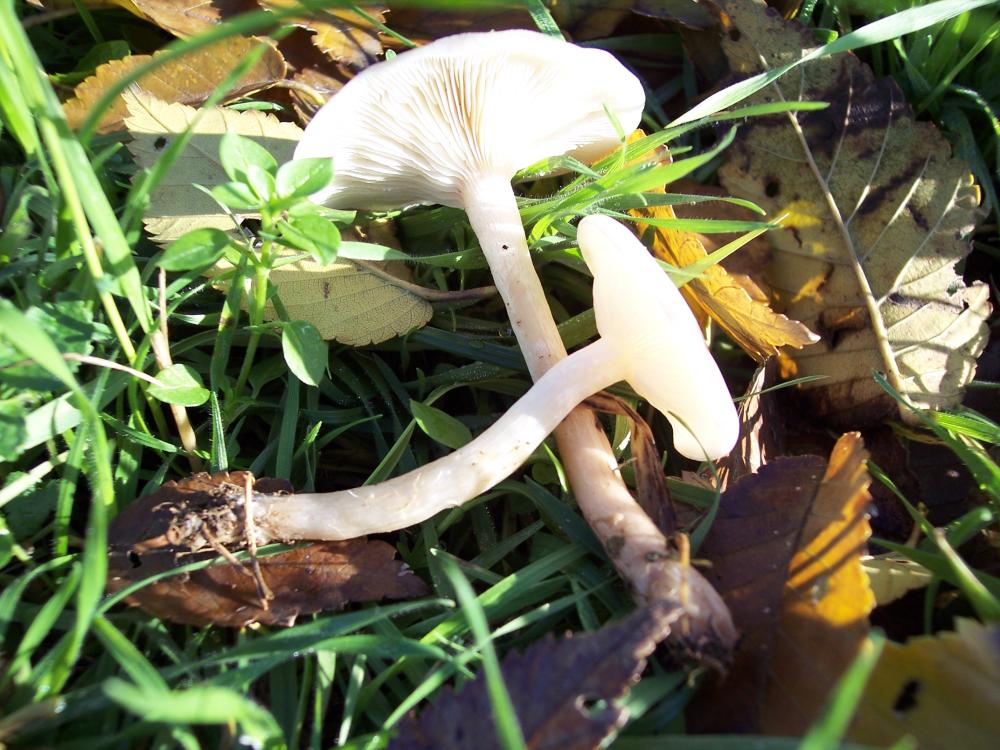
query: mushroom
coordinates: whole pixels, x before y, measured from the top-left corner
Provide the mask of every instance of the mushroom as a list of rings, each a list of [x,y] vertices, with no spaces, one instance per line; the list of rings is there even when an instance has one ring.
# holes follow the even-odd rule
[[[368,68],[345,85],[311,120],[295,152],[295,158],[330,156],[334,160],[335,179],[324,198],[333,206],[362,209],[397,208],[416,203],[436,202],[465,209],[482,247],[529,370],[534,380],[567,355],[533,266],[509,180],[516,171],[546,157],[567,153],[584,160],[614,148],[619,138],[611,113],[625,133],[638,124],[645,97],[639,81],[605,51],[581,48],[526,30],[450,36]],[[677,563],[666,537],[632,497],[621,476],[608,440],[589,408],[575,408],[555,431],[558,447],[577,504],[638,600],[648,602],[666,599],[683,602],[693,639],[717,640],[728,648],[736,639],[728,609],[710,585],[690,566]]]
[[[508,309],[513,329],[532,375],[537,376],[565,354],[531,261],[510,181],[517,171],[550,156],[570,154],[584,161],[604,154],[620,142],[610,111],[627,132],[638,124],[645,101],[643,86],[606,51],[578,47],[531,30],[460,34],[444,38],[365,69],[345,85],[310,121],[295,151],[295,158],[332,157],[335,169],[334,183],[313,198],[339,208],[380,209],[435,203],[465,209]]]
[[[578,237],[581,251],[594,276],[594,303],[600,338],[555,364],[495,423],[474,440],[448,455],[389,481],[339,492],[282,496],[255,494],[254,524],[265,537],[276,539],[304,538],[338,540],[407,527],[424,520],[445,509],[461,505],[489,489],[515,471],[579,402],[623,379],[668,417],[674,427],[675,448],[690,459],[719,458],[733,449],[739,430],[737,413],[721,375],[705,345],[693,315],[676,288],[636,238],[624,226],[605,216],[588,216],[580,222]]]

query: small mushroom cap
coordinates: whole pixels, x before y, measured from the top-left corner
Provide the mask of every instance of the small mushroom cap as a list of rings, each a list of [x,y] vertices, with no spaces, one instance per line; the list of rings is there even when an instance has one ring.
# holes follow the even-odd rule
[[[616,130],[604,109],[605,104],[628,133],[638,124],[646,98],[641,83],[608,52],[576,46],[530,30],[462,34],[446,37],[367,68],[346,84],[311,120],[296,150],[294,158],[333,157],[335,172],[334,184],[316,199],[341,208],[392,208],[430,202],[461,208],[463,186],[489,175],[509,179],[519,170],[548,157],[569,153],[584,161],[606,154],[619,142]]]
[[[603,339],[607,340],[624,363],[629,374],[625,378],[635,391],[666,416],[673,428],[675,448],[686,457],[696,460],[721,458],[731,452],[739,433],[739,419],[730,394],[719,369],[709,351],[694,316],[675,285],[659,266],[642,243],[623,225],[608,216],[590,215],[580,221],[577,237],[580,249],[594,277],[593,294],[597,326]]]

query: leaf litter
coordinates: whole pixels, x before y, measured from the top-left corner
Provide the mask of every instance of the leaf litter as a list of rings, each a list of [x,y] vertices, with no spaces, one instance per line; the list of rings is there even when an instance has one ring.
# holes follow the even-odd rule
[[[556,748],[563,750],[597,750],[612,733],[623,726],[629,715],[617,702],[638,679],[657,644],[667,638],[682,609],[661,602],[641,609],[592,633],[570,634],[556,641],[550,634],[521,653],[511,652],[502,661],[501,670],[529,750]],[[472,742],[482,750],[503,749],[493,724],[491,703],[483,672],[455,692],[444,692],[430,708],[404,722],[397,737],[389,744],[390,750],[466,750]]]
[[[839,439],[828,460],[815,456],[779,457],[733,483],[723,494],[718,513],[699,553],[713,561],[707,576],[729,606],[742,636],[729,673],[698,694],[688,719],[699,732],[801,735],[820,714],[829,690],[854,659],[868,632],[868,615],[875,603],[860,561],[869,536],[867,454],[858,433],[847,433]]]
[[[783,312],[822,335],[821,343],[788,353],[796,375],[824,375],[802,388],[819,415],[834,424],[855,427],[874,423],[898,411],[895,403],[871,378],[872,371],[886,372],[891,385],[918,406],[944,409],[959,402],[988,336],[989,288],[978,281],[967,286],[954,267],[972,250],[967,237],[981,216],[980,195],[967,164],[951,155],[951,147],[932,123],[916,122],[897,85],[890,79],[879,79],[853,54],[844,53],[800,66],[747,102],[826,101],[828,109],[755,118],[741,133],[718,174],[725,189],[756,202],[774,216],[788,211],[787,229],[770,233],[774,254],[766,273]],[[719,0],[727,24],[739,33],[723,35],[722,47],[733,71],[743,76],[791,60],[815,43],[811,32],[762,9],[754,0]]]
[[[161,578],[129,594],[127,601],[158,617],[183,624],[243,627],[253,623],[290,626],[302,615],[341,608],[347,603],[412,598],[428,593],[427,585],[402,562],[395,560],[396,549],[384,541],[360,539],[306,545],[274,555],[238,562],[231,554],[249,545],[244,513],[245,482],[264,493],[290,492],[291,486],[283,480],[255,479],[247,472],[222,472],[210,475],[202,473],[176,482],[167,482],[151,494],[140,498],[115,517],[109,529],[109,591],[116,591],[142,580],[193,563],[210,561],[221,555],[225,562]]]

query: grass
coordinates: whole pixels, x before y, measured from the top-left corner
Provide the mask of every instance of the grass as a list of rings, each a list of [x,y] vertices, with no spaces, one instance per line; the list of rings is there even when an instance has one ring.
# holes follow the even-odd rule
[[[107,521],[135,498],[199,465],[213,470],[240,468],[289,479],[301,490],[354,486],[403,472],[447,451],[457,423],[474,433],[493,421],[528,384],[524,364],[508,333],[502,304],[494,301],[436,313],[427,329],[360,350],[334,345],[318,387],[309,387],[288,371],[281,337],[240,315],[239,284],[225,298],[188,270],[172,275],[165,292],[171,356],[207,385],[208,401],[187,408],[198,450],[185,452],[169,408],[151,396],[146,384],[124,372],[64,357],[71,353],[157,374],[151,335],[158,329],[157,248],[141,236],[136,223],[156,176],[130,189],[131,160],[115,140],[93,134],[95,117],[76,134],[68,128],[48,73],[63,73],[116,35],[124,13],[86,10],[22,31],[23,4],[0,0],[0,211],[0,337],[10,348],[0,391],[0,743],[63,748],[257,746],[379,748],[406,714],[427,704],[437,690],[485,670],[504,748],[524,746],[498,668],[498,658],[549,633],[594,629],[632,609],[628,595],[565,489],[558,458],[549,448],[538,449],[523,471],[474,503],[392,537],[400,555],[434,590],[425,600],[362,606],[301,619],[295,628],[234,631],[170,625],[123,605],[124,592],[105,596]],[[736,84],[670,121],[665,112],[680,85],[663,87],[648,116],[657,131],[593,167],[563,163],[576,174],[556,193],[521,204],[567,345],[581,343],[595,332],[587,282],[580,276],[571,219],[595,209],[621,213],[651,200],[637,193],[680,177],[712,170],[729,137],[698,150],[704,128],[764,112],[730,111],[764,79]],[[813,56],[857,48],[881,74],[895,75],[918,110],[941,123],[976,173],[996,216],[998,48],[970,34],[968,15],[940,21],[920,8],[858,33],[860,18],[833,2],[803,4],[802,17],[840,35]],[[918,509],[902,498],[929,534],[915,549],[884,541],[962,591],[985,618],[995,616],[1000,584],[954,553],[980,530],[996,522],[1000,475],[987,447],[997,442],[997,425],[972,412],[931,416],[927,431],[960,455],[989,502],[936,535]],[[453,288],[490,283],[455,211],[423,207],[396,217],[418,283]],[[726,747],[726,740],[683,736],[682,710],[694,692],[685,671],[657,662],[631,691],[631,721],[615,748]],[[845,678],[827,716],[804,741],[808,747],[835,747],[872,659],[868,653]],[[227,36],[275,29],[275,15],[260,12],[233,19],[204,35],[170,42],[156,64]],[[716,354],[733,383],[747,380],[752,365],[723,341],[716,341]],[[975,23],[995,34],[995,6],[958,0],[935,6],[945,15],[978,7]],[[649,170],[631,162],[668,142],[678,159]],[[760,231],[761,222],[710,226],[677,220],[678,230]],[[343,242],[342,256],[401,257],[375,245]],[[542,3],[531,2],[532,15],[548,33],[559,33]],[[996,251],[995,229],[980,234],[974,259]],[[713,500],[684,484],[677,495],[703,507]],[[759,747],[798,747],[798,741],[763,738]],[[432,405],[454,421],[443,427],[426,410]],[[891,6],[872,3],[870,20]],[[221,100],[238,69],[215,92]],[[671,456],[668,474],[686,468]]]

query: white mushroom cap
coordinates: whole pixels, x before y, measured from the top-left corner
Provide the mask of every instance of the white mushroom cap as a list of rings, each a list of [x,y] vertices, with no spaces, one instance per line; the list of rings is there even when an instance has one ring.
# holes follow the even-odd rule
[[[461,208],[463,187],[471,180],[498,175],[508,180],[519,170],[552,155],[571,154],[582,160],[593,159],[615,147],[619,138],[604,109],[605,104],[628,133],[638,124],[646,97],[639,81],[606,51],[579,47],[530,30],[514,30],[488,33],[469,33],[446,37],[365,69],[324,105],[309,124],[295,152],[295,158],[333,157],[335,172],[334,184],[316,199],[343,208],[391,208],[430,202]]]
[[[582,253],[594,277],[593,294],[597,326],[601,334],[627,363],[629,371],[625,378],[635,391],[667,417],[673,427],[675,448],[686,457],[696,460],[721,458],[731,452],[739,433],[739,419],[730,394],[719,369],[707,348],[696,320],[676,287],[637,238],[622,224],[606,216],[592,215],[584,218],[579,224],[577,240]]]

